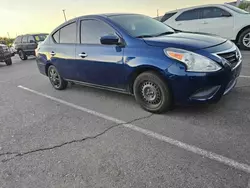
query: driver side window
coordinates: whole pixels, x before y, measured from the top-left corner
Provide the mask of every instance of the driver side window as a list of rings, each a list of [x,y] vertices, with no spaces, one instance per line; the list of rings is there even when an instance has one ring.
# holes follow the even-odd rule
[[[82,20],[81,23],[81,27],[80,40],[81,44],[100,44],[101,46],[100,40],[102,36],[109,35],[116,35],[115,32],[115,31],[112,27],[105,23],[101,21],[95,20]]]
[[[208,7],[200,9],[201,13],[201,19],[217,18],[224,17],[228,16],[228,18],[231,14],[225,10],[222,9],[217,7]]]

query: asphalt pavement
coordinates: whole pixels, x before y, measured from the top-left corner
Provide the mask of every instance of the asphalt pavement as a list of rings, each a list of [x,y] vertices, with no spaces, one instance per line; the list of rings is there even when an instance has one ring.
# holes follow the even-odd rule
[[[160,115],[154,115],[142,110],[131,96],[76,85],[70,86],[67,90],[59,91],[53,89],[47,78],[39,74],[34,57],[26,61],[22,61],[17,57],[13,58],[13,65],[8,67],[0,63],[0,188],[119,188],[142,188],[146,187],[159,188],[250,188],[250,52],[244,51],[243,56],[243,69],[236,88],[217,104],[201,106],[179,107],[170,112]]]

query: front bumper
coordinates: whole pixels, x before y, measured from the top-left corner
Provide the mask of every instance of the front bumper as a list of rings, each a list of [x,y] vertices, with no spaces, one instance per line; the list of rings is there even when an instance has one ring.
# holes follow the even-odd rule
[[[210,73],[202,73],[186,72],[184,68],[178,67],[178,64],[172,65],[168,70],[167,80],[171,90],[172,90],[173,96],[176,104],[192,104],[211,103],[215,103],[219,101],[223,95],[228,94],[235,86],[237,82],[237,78],[239,77],[241,71],[242,65],[240,61],[237,66],[232,69],[224,68],[218,72]]]

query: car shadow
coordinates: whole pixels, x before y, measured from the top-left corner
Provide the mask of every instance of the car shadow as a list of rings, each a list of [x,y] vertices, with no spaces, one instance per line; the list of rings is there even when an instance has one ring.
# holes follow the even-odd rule
[[[105,98],[107,100],[111,100],[116,101],[122,103],[125,101],[127,105],[131,105],[131,107],[138,106],[138,108],[140,108],[139,104],[136,101],[133,95],[132,95],[105,90],[91,87],[73,84],[73,85],[70,84],[69,86],[71,90],[78,92],[83,92],[88,94],[91,95]],[[207,113],[212,113],[210,112],[216,111],[219,104],[203,104],[201,105],[194,105],[186,106],[174,105],[173,109],[162,114],[162,115],[171,116],[186,115],[190,115],[195,114],[195,115]]]

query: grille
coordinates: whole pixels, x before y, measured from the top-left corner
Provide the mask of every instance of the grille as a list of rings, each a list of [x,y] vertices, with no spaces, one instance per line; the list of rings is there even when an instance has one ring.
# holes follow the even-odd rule
[[[227,60],[230,65],[232,68],[236,66],[239,61],[240,56],[237,51],[236,49],[235,51],[219,54],[217,54]]]

